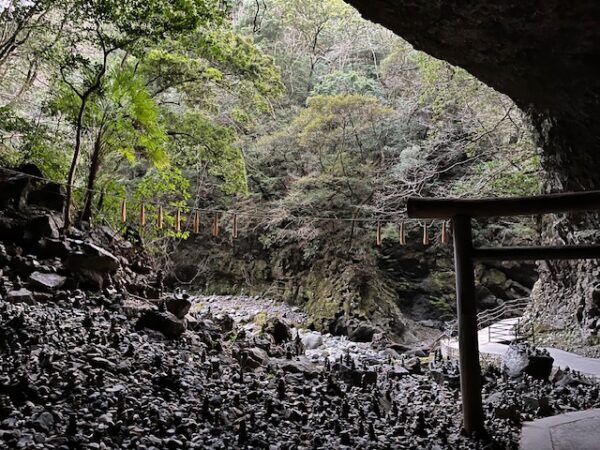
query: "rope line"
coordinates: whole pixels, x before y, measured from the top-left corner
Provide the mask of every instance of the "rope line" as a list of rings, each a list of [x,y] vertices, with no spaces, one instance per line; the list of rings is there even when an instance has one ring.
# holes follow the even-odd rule
[[[432,220],[426,221],[408,218],[401,213],[395,212],[381,213],[371,217],[349,217],[289,214],[281,219],[294,219],[339,222],[381,224],[387,223],[402,222],[418,223],[420,227],[427,227],[436,222],[444,223],[444,221]],[[179,218],[182,212],[191,214],[210,213],[217,215],[226,215],[234,217],[237,223],[237,217],[246,217],[259,219],[272,218],[281,210],[274,208],[263,210],[255,209],[255,212],[234,211],[220,208],[203,208],[191,206],[179,206],[171,204],[171,207],[179,211]],[[121,220],[125,223],[127,216],[127,198],[131,196],[109,192],[99,189],[73,185],[73,190],[95,193],[121,201]],[[146,224],[146,208],[151,205],[157,207],[157,228],[163,229],[165,203],[140,200],[141,209],[140,220]],[[24,175],[30,178],[67,187],[68,183],[54,180],[5,167],[0,167],[0,170],[17,175]]]

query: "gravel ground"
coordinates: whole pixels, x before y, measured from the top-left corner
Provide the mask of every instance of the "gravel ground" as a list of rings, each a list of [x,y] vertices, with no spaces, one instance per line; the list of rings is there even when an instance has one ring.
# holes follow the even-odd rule
[[[490,436],[479,440],[461,436],[459,391],[455,388],[456,368],[449,363],[437,362],[433,372],[421,367],[418,359],[382,353],[366,344],[357,344],[327,336],[306,355],[300,338],[290,329],[291,342],[276,343],[276,336],[263,333],[252,318],[231,322],[224,313],[236,314],[229,301],[201,301],[197,310],[210,303],[211,314],[198,314],[196,325],[177,339],[165,340],[159,332],[135,329],[136,318],[124,313],[118,298],[88,297],[79,291],[60,301],[29,305],[0,302],[0,447],[10,449],[187,449],[414,449],[517,448],[521,421],[545,415],[599,406],[598,386],[567,372],[547,384],[526,378],[507,379],[490,370],[485,374],[486,425]],[[276,304],[265,309],[277,314]],[[247,299],[231,300],[247,306]],[[286,308],[278,313],[298,313]]]

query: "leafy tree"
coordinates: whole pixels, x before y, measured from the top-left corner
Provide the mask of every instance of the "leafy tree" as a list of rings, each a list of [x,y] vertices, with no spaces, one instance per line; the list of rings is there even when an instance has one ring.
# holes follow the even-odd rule
[[[332,95],[355,94],[369,95],[382,98],[384,94],[380,84],[375,80],[367,77],[354,71],[342,72],[337,71],[324,76],[314,88],[311,93],[312,96],[319,95]]]
[[[158,106],[149,93],[145,80],[137,74],[134,66],[127,64],[112,67],[102,81],[101,89],[89,97],[84,115],[79,122],[80,99],[72,90],[64,86],[50,106],[55,114],[64,113],[72,124],[79,123],[81,129],[91,138],[91,149],[87,186],[81,220],[89,221],[92,214],[92,204],[96,187],[96,180],[105,160],[115,153],[133,163],[137,156],[143,156],[161,169],[169,163],[165,147],[167,136],[162,123]]]
[[[112,59],[125,58],[130,54],[137,55],[149,45],[160,40],[178,35],[221,20],[224,12],[217,0],[193,0],[175,3],[162,0],[143,1],[139,0],[131,0],[125,3],[111,0],[78,1],[71,28],[64,37],[62,46],[65,50],[59,57],[59,70],[62,82],[70,88],[78,99],[79,106],[75,121],[75,140],[73,156],[67,179],[66,207],[64,216],[65,228],[70,226],[70,212],[74,177],[80,157],[85,114],[90,98],[101,91]]]

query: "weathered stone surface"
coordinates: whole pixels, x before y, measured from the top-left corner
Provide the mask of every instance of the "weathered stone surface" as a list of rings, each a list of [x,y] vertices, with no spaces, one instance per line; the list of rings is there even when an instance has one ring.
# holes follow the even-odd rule
[[[59,217],[48,214],[45,215],[34,217],[28,220],[27,225],[26,223],[23,238],[36,241],[43,237],[54,239],[58,239],[60,235],[59,231],[62,226],[62,221]]]
[[[165,337],[170,339],[180,337],[186,330],[186,325],[185,320],[178,319],[178,318],[169,312],[162,312],[154,310],[150,310],[143,313],[136,323],[136,329],[140,330],[146,328],[161,332]]]
[[[321,334],[317,332],[311,332],[301,336],[303,346],[307,350],[311,350],[316,349],[323,344],[323,339]]]
[[[165,303],[167,310],[177,317],[179,319],[185,318],[189,311],[192,305],[192,303],[189,299],[185,298],[180,298],[175,297],[166,299]]]
[[[55,273],[46,273],[35,271],[30,275],[29,280],[35,285],[43,289],[52,291],[57,289],[63,286],[66,280],[66,277]]]
[[[39,241],[38,251],[42,256],[50,258],[56,257],[61,258],[66,258],[73,251],[70,243],[66,240],[62,239],[58,239],[44,238]]]
[[[554,359],[544,351],[539,351],[530,347],[525,344],[512,344],[503,356],[502,361],[503,369],[506,374],[512,377],[517,377],[526,374],[531,376],[536,379],[547,380],[551,373]]]
[[[32,304],[34,300],[33,299],[33,295],[31,291],[25,288],[20,288],[20,289],[9,291],[5,297],[6,301],[16,303],[23,303]]]
[[[377,380],[377,372],[370,370],[361,370],[345,366],[342,366],[340,369],[341,378],[351,385],[358,387],[365,387],[376,384]]]
[[[411,358],[406,360],[403,364],[406,369],[412,374],[420,374],[421,372],[421,362],[419,358],[417,357],[413,357]]]
[[[0,204],[3,208],[12,207],[20,210],[25,208],[27,203],[27,198],[32,186],[31,178],[25,174],[10,174],[8,178],[0,181]]]
[[[289,325],[281,319],[277,317],[269,318],[262,328],[263,332],[270,334],[273,338],[276,344],[280,344],[288,341],[292,339],[291,329]]]
[[[241,361],[242,365],[246,368],[252,369],[256,369],[260,367],[266,367],[269,362],[269,358],[267,352],[257,347],[252,347],[254,348],[245,349],[242,354]]]
[[[349,339],[358,342],[371,342],[374,335],[380,332],[381,330],[374,326],[370,324],[363,321],[354,321],[348,328],[348,335]]]
[[[73,270],[79,270],[84,269],[97,272],[108,273],[116,270],[121,266],[118,258],[108,251],[92,243],[83,243],[81,251],[70,255],[67,259],[67,266]]]
[[[317,376],[322,371],[322,367],[316,365],[305,357],[301,357],[290,360],[278,358],[272,358],[269,365],[272,365],[277,369],[281,370],[288,373],[300,373],[309,378]]]
[[[60,212],[62,212],[65,205],[65,194],[66,196],[65,188],[61,185],[57,183],[45,183],[41,186],[31,191],[28,197],[28,204],[38,206]]]

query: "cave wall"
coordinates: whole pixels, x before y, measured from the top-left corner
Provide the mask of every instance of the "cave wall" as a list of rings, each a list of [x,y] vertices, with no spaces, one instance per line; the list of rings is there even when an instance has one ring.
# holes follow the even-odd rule
[[[345,0],[358,9],[365,18],[383,25],[409,41],[414,47],[465,69],[495,89],[510,96],[530,117],[537,134],[541,157],[544,193],[600,189],[600,2],[589,0],[566,2],[555,0],[523,0],[466,2],[454,0]],[[598,290],[600,266],[593,261],[540,263],[540,281],[533,297],[532,311],[539,321],[558,330],[570,330],[575,323],[582,327],[568,339],[579,340],[585,345],[597,344],[600,325],[600,294]],[[542,242],[558,244],[599,242],[600,222],[597,214],[548,216],[543,219]]]

